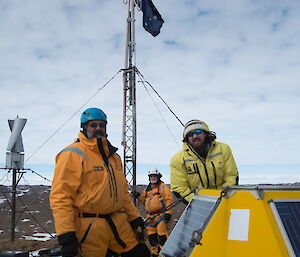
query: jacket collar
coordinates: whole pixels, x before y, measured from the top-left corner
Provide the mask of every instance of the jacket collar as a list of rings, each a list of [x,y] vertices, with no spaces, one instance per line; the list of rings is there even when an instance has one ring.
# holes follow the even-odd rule
[[[192,156],[196,158],[199,158],[200,156],[200,155],[196,153],[196,151],[192,148],[193,147],[185,142],[183,142],[183,151]],[[207,157],[208,156],[210,151],[215,147],[216,141],[213,141],[211,144],[210,148],[207,153]]]
[[[88,139],[81,130],[78,135],[78,138],[81,143],[91,150],[99,152],[100,148],[99,150],[100,144],[103,149],[106,155],[109,157],[115,153],[117,152],[118,148],[115,147],[111,145],[111,144],[106,137],[104,138],[99,139],[95,138]],[[97,142],[100,140],[101,140],[101,142]]]

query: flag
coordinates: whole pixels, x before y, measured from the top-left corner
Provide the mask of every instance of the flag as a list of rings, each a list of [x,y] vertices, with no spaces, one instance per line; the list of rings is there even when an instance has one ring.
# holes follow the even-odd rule
[[[160,14],[156,8],[151,0],[138,0],[137,3],[143,13],[143,26],[145,29],[147,31],[155,37],[156,36],[160,33],[160,30],[164,21]]]

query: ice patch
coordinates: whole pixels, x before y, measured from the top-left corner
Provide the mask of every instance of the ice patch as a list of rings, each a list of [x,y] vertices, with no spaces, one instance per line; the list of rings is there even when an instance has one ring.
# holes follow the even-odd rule
[[[29,211],[31,214],[40,213],[40,211]]]
[[[46,233],[36,233],[31,236],[23,236],[24,239],[27,240],[44,241],[48,241],[52,238],[50,234]],[[55,236],[55,234],[52,234],[52,236]]]

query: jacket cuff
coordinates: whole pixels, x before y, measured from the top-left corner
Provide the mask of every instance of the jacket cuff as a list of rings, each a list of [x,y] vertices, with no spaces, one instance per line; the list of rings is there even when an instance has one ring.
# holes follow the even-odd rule
[[[59,235],[58,236],[58,241],[60,245],[64,245],[67,244],[74,242],[74,241],[77,242],[76,235],[74,231],[70,232],[69,232]]]
[[[144,226],[144,219],[143,221],[142,217],[139,217],[135,219],[130,222],[130,223],[133,228],[136,228],[140,226]]]

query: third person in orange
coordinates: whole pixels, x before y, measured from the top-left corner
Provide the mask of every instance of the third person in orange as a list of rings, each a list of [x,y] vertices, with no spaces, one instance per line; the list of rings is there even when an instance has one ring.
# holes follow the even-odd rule
[[[156,168],[151,168],[148,173],[149,180],[149,184],[143,192],[142,194],[137,192],[133,192],[134,196],[143,204],[145,204],[145,208],[147,212],[146,223],[146,227],[148,234],[150,244],[151,248],[152,257],[157,257],[160,250],[166,241],[168,237],[168,223],[171,218],[171,210],[167,210],[167,207],[173,203],[173,197],[171,192],[169,188],[161,179],[162,175]]]

